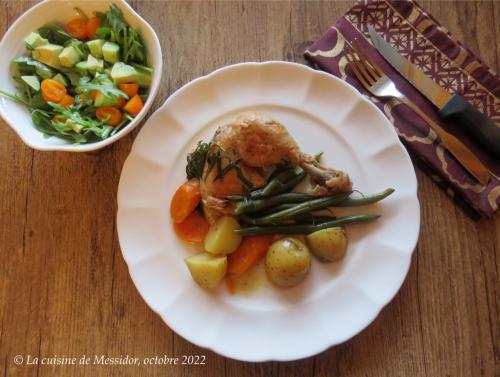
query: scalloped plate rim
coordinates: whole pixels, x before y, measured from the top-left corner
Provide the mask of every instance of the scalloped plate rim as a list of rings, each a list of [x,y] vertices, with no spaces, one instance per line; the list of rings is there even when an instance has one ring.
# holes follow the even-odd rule
[[[418,240],[420,225],[420,215],[418,215],[414,223],[415,234],[411,242],[411,249],[407,256],[407,262],[404,267],[402,278],[394,288],[393,294],[384,302],[377,304],[376,310],[367,315],[363,325],[358,328],[355,332],[335,342],[312,347],[306,352],[302,351],[294,355],[282,355],[274,353],[273,355],[252,357],[248,355],[234,354],[227,352],[221,352],[221,347],[194,339],[184,337],[181,330],[170,324],[168,319],[161,312],[154,310],[170,328],[183,338],[197,345],[211,350],[224,356],[239,360],[256,362],[273,361],[289,361],[308,357],[319,353],[335,345],[345,342],[365,329],[377,317],[380,312],[396,295],[403,283],[408,273],[411,263],[411,258]],[[144,126],[145,129],[150,122],[154,123],[159,113],[166,111],[169,105],[177,96],[181,95],[191,86],[201,81],[208,80],[226,71],[245,66],[265,67],[266,65],[283,64],[295,66],[299,69],[304,69],[319,77],[336,81],[360,101],[364,102],[374,111],[384,115],[376,106],[363,96],[352,86],[332,75],[311,68],[301,64],[281,61],[268,61],[264,62],[243,62],[219,68],[208,74],[197,78],[185,84],[168,98],[155,112],[148,120]],[[121,209],[124,199],[120,193],[123,183],[121,177],[118,190],[117,232],[120,244],[122,244],[122,238],[120,234],[120,219]],[[413,170],[413,181],[408,184],[414,188],[410,192],[413,198],[412,202],[418,214],[420,213],[420,206],[417,196],[417,180]],[[390,128],[404,157],[411,166],[410,158],[406,150],[397,138],[397,134],[390,123],[384,116],[386,126]],[[128,266],[132,280],[137,287],[136,278],[132,272],[133,265],[129,265],[129,259],[121,247],[122,254]],[[122,172],[126,170],[128,162],[134,158],[135,148],[135,142],[124,164]],[[148,298],[138,289],[140,295],[148,304]],[[136,140],[141,138],[139,133]]]

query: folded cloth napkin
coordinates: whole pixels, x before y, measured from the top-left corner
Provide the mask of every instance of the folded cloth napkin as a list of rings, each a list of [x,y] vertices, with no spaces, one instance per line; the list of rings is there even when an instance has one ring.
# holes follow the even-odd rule
[[[403,55],[419,67],[436,82],[450,92],[462,94],[470,103],[500,126],[500,78],[467,48],[458,41],[441,25],[415,2],[406,0],[365,0],[357,3],[320,38],[305,51],[305,57],[315,67],[328,72],[348,82],[364,94],[389,118],[413,159],[425,171],[459,203],[477,217],[491,217],[500,204],[500,162],[490,155],[455,125],[439,121],[436,108],[381,57],[370,42],[368,26],[372,27]],[[374,58],[387,76],[393,80],[401,91],[424,112],[467,145],[492,173],[492,178],[488,185],[484,186],[477,182],[442,145],[434,132],[424,120],[420,118],[406,106],[395,100],[378,100],[365,91],[348,65],[345,55],[354,39],[359,41],[364,53]]]

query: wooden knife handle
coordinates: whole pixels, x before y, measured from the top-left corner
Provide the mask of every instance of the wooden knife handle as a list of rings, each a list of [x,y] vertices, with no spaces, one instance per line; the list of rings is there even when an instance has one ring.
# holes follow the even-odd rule
[[[442,128],[439,124],[434,121],[417,106],[410,101],[405,96],[399,100],[409,107],[418,115],[429,124],[429,125],[436,133],[447,150],[460,162],[462,166],[478,180],[482,185],[486,185],[489,181],[491,177],[489,170],[485,166],[472,151],[453,135]]]
[[[439,114],[442,119],[448,119],[459,125],[472,136],[483,146],[497,158],[500,158],[500,125],[496,125],[495,123],[473,107],[467,100],[458,94],[454,94],[450,98],[439,111]]]

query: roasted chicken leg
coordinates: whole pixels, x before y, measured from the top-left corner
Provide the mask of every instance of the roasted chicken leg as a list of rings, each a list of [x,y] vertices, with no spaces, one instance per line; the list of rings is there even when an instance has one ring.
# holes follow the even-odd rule
[[[221,159],[219,169],[216,169],[207,162],[201,182],[201,191],[204,210],[208,221],[212,222],[222,215],[227,214],[233,214],[234,204],[224,199],[228,195],[242,194],[244,188],[242,177],[255,188],[265,185],[266,179],[276,164],[286,162],[299,166],[309,175],[312,185],[310,192],[314,195],[328,195],[343,192],[349,192],[353,189],[351,181],[346,173],[323,166],[311,156],[301,152],[299,146],[283,125],[266,114],[249,111],[237,116],[233,121],[218,128],[212,141],[212,148],[218,148],[223,151],[225,158]],[[231,169],[222,177],[218,177],[220,170],[228,166],[233,160],[238,162],[239,170]]]

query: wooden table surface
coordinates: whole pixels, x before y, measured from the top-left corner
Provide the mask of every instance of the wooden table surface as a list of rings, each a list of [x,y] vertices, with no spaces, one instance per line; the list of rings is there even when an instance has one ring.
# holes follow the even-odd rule
[[[349,341],[308,359],[287,363],[244,363],[225,358],[190,344],[174,333],[143,302],[132,282],[121,254],[116,232],[116,193],[121,169],[138,130],[97,154],[48,153],[35,151],[25,146],[11,129],[1,120],[0,132],[0,376],[10,376],[384,376],[498,376],[500,372],[500,279],[500,216],[474,223],[427,177],[417,170],[422,221],[420,240],[407,278],[399,293],[366,330]],[[351,5],[347,2],[198,2],[132,1],[132,5],[156,29],[162,45],[165,59],[162,85],[154,106],[158,107],[170,94],[189,81],[224,65],[247,61],[281,60],[302,61],[303,48],[321,34]],[[500,68],[500,1],[421,1],[422,5],[498,72]],[[26,365],[26,358],[62,356],[77,357],[99,355],[118,356],[127,354],[134,357],[206,355],[206,366],[56,366]],[[17,0],[2,0],[0,4],[0,29],[3,33],[33,2]],[[17,366],[13,360],[16,355],[24,356],[24,364]]]

